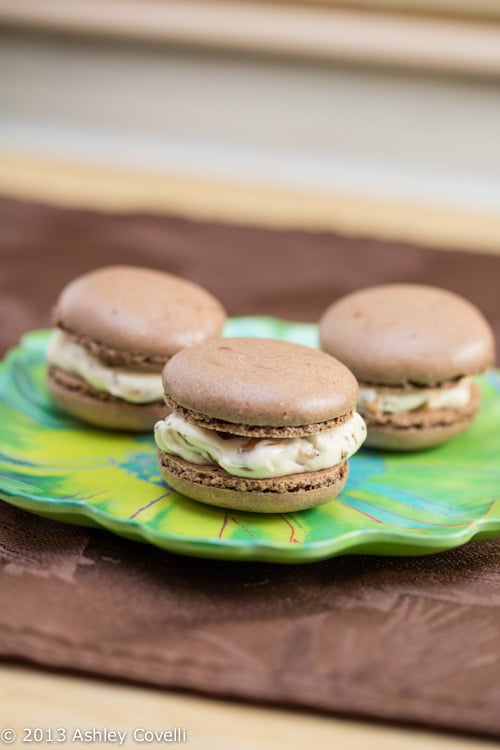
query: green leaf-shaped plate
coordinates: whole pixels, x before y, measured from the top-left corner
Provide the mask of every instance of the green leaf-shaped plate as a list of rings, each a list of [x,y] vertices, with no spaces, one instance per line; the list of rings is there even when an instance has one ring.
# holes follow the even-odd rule
[[[390,555],[410,555],[436,552],[456,547],[472,539],[500,535],[500,371],[478,378],[483,394],[483,406],[479,416],[469,431],[437,449],[411,454],[380,453],[363,450],[350,460],[350,476],[344,492],[335,500],[320,507],[298,513],[270,516],[220,510],[191,501],[165,486],[158,471],[153,437],[94,430],[58,411],[46,393],[44,356],[49,332],[41,331],[25,335],[19,348],[12,350],[0,367],[0,496],[10,503],[43,516],[79,524],[101,526],[121,536],[150,543],[175,552],[203,557],[291,562],[311,561],[344,553],[372,553]],[[241,318],[230,320],[225,334],[281,338],[316,346],[318,333],[314,325],[290,323],[269,318]]]

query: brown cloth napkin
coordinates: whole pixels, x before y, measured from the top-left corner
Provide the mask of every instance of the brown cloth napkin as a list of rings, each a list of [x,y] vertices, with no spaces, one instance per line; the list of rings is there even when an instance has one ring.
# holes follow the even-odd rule
[[[285,566],[269,564],[198,560],[167,553],[146,545],[129,542],[108,533],[47,521],[0,502],[0,654],[5,658],[34,662],[45,667],[82,671],[143,683],[253,701],[500,736],[500,541],[474,542],[452,552],[418,558],[343,557],[312,564]],[[203,284],[221,299],[231,314],[269,314],[297,320],[314,320],[334,297],[361,286],[396,280],[427,282],[457,290],[478,304],[493,323],[500,345],[500,257],[430,250],[366,238],[347,238],[331,234],[249,228],[142,215],[115,216],[64,210],[0,200],[0,345],[14,344],[23,331],[49,325],[49,310],[64,283],[85,270],[107,263],[133,263],[162,268]]]

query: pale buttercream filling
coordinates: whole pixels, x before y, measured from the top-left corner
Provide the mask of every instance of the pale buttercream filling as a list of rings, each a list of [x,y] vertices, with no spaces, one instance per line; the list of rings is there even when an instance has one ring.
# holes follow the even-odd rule
[[[66,372],[76,374],[96,390],[103,391],[129,402],[139,404],[163,401],[164,393],[160,374],[135,372],[124,368],[106,366],[81,345],[72,340],[70,336],[60,329],[54,329],[48,346],[47,355],[48,363]]]
[[[431,410],[450,408],[460,408],[466,406],[471,401],[471,383],[470,378],[464,377],[455,385],[448,388],[417,388],[402,392],[395,389],[393,391],[386,389],[379,391],[374,387],[368,387],[360,386],[357,406],[360,412],[377,414],[386,413],[401,413],[423,408]]]
[[[332,429],[301,437],[267,438],[255,438],[222,435],[214,431],[191,424],[178,413],[174,412],[155,424],[155,440],[160,450],[180,457],[192,464],[216,464],[230,474],[243,477],[264,478],[280,477],[295,474],[328,469],[347,459],[358,450],[366,437],[366,426],[361,416],[357,413],[344,423]]]

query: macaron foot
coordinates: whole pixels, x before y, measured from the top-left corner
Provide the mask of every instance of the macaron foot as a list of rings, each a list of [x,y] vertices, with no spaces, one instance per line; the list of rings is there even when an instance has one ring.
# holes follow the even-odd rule
[[[347,480],[349,469],[347,460],[329,469],[268,479],[257,479],[233,476],[216,465],[194,465],[179,457],[159,451],[158,457],[161,473],[170,487],[189,498],[206,504],[235,510],[262,513],[285,513],[303,510],[328,502],[339,495]]]

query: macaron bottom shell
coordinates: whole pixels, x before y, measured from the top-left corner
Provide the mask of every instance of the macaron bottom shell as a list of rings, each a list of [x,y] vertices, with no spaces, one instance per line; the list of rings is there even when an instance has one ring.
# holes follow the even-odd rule
[[[62,410],[79,419],[93,426],[113,430],[139,432],[149,432],[158,420],[165,418],[170,411],[163,401],[140,404],[131,403],[104,392],[98,392],[77,376],[65,372],[55,367],[49,367],[47,375],[47,383],[48,389],[54,401]]]
[[[466,430],[473,421],[473,416],[448,425],[437,425],[433,427],[419,428],[393,428],[389,425],[380,426],[368,425],[368,437],[365,442],[365,447],[375,449],[397,451],[409,451],[422,450],[437,446],[460,434]]]
[[[158,460],[162,475],[170,487],[188,498],[210,505],[235,510],[259,513],[285,513],[303,510],[323,504],[337,497],[344,487],[349,473],[348,461],[344,461],[330,469],[269,479],[244,479],[229,474],[216,465],[194,465],[179,457],[158,451]]]

